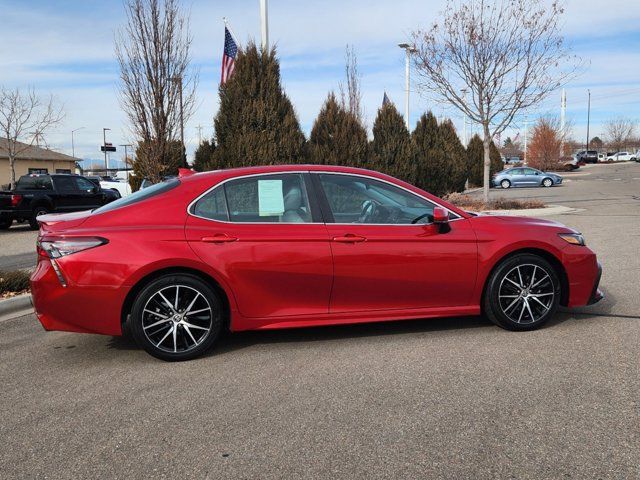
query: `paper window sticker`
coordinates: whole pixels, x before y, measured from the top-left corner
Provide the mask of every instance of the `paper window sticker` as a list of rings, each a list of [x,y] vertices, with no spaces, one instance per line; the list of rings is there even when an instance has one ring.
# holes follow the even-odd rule
[[[284,214],[284,199],[282,186],[283,182],[282,180],[258,180],[258,190],[259,216],[278,216]]]

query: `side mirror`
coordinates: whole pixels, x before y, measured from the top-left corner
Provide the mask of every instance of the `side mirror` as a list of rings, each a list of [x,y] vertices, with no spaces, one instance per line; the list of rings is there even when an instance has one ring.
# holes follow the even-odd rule
[[[438,227],[440,233],[445,233],[450,230],[449,221],[449,212],[442,207],[435,207],[433,211],[433,220],[434,224]]]

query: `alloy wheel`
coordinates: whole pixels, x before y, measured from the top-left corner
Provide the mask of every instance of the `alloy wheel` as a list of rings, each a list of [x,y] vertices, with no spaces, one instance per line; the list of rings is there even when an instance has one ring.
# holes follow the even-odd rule
[[[183,353],[195,349],[207,339],[213,327],[214,313],[210,304],[205,295],[193,287],[181,284],[161,288],[151,295],[144,306],[142,313],[142,329],[146,337],[157,349],[171,353]]]
[[[554,303],[555,289],[551,276],[545,269],[538,265],[530,264],[522,264],[511,269],[501,280],[498,293],[499,306],[503,314],[512,321],[519,324],[532,324],[541,320],[551,309]]]
[[[546,179],[543,181],[543,185],[546,187],[550,187],[552,184],[553,183],[551,179]]]

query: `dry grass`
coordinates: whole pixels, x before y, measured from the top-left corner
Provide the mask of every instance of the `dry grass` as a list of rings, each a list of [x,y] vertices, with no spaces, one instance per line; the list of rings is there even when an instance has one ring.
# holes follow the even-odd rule
[[[547,205],[538,200],[528,200],[508,199],[501,197],[486,203],[481,199],[459,193],[453,193],[443,198],[461,209],[476,211],[493,210],[515,210],[539,208],[543,208]]]

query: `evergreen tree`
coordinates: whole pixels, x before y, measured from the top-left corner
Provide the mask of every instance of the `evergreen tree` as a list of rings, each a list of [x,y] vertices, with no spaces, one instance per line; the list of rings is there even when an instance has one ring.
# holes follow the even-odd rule
[[[467,150],[467,157],[469,173],[469,183],[474,186],[482,186],[483,182],[484,156],[484,150],[483,143],[479,136],[476,133],[469,143]],[[503,163],[499,151],[493,142],[490,143],[490,157],[491,161],[490,166],[490,176],[503,169]]]
[[[389,102],[380,108],[373,126],[373,139],[370,145],[371,159],[371,168],[396,177],[410,183],[415,183],[416,172],[411,138],[403,118],[393,104]]]
[[[161,179],[167,176],[178,175],[178,168],[188,168],[186,157],[186,153],[179,139],[168,142],[166,149],[168,153],[161,165],[159,171],[155,172],[147,171],[148,167],[154,163],[146,161],[148,155],[152,155],[149,150],[157,147],[156,145],[150,146],[144,141],[138,143],[136,147],[136,157],[132,165],[134,175],[129,176],[129,182],[133,191],[138,190],[143,179],[153,177],[152,173],[157,173],[157,178]]]
[[[236,61],[233,76],[219,88],[220,108],[214,120],[217,146],[213,155],[215,166],[226,167],[272,164],[300,163],[304,160],[305,140],[293,107],[283,90],[280,81],[280,71],[275,48],[268,51],[257,48],[254,43],[250,43],[244,51],[239,51]]]
[[[429,112],[421,116],[412,134],[412,140],[414,145],[416,162],[416,185],[421,188],[430,192],[436,195],[441,195],[447,192],[447,187],[451,171],[450,165],[446,161],[444,146],[440,133],[436,118],[431,112]]]
[[[331,92],[322,107],[312,127],[309,142],[309,158],[312,163],[361,167],[366,166],[368,151],[367,133],[355,114],[348,111],[338,103],[333,92]]]
[[[211,141],[205,140],[199,145],[195,152],[195,156],[193,164],[193,169],[199,172],[211,170],[215,170],[216,168],[214,157],[214,153],[216,148],[213,138]]]
[[[452,123],[451,120],[447,119],[439,125],[439,133],[443,143],[444,153],[445,158],[449,166],[450,176],[446,184],[446,190],[448,193],[453,192],[463,192],[468,174],[468,166],[465,148],[462,144]]]

